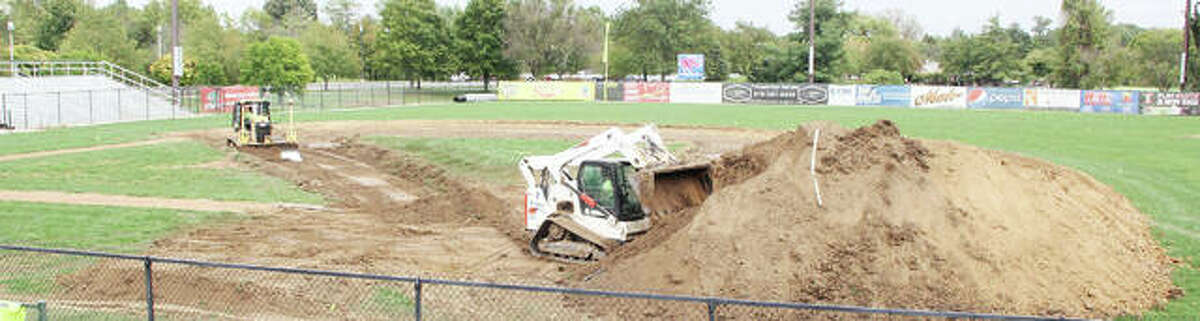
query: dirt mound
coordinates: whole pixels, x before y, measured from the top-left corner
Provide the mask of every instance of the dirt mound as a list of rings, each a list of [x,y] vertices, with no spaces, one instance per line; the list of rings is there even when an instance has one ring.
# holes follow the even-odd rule
[[[1055,316],[1102,317],[1140,313],[1180,293],[1170,282],[1171,260],[1150,235],[1146,219],[1125,198],[1086,175],[1034,159],[947,142],[913,140],[902,137],[894,124],[884,121],[852,131],[826,125],[808,126],[718,159],[713,175],[719,189],[697,210],[665,220],[667,228],[679,231],[635,241],[619,251],[629,251],[588,274],[584,286],[767,300]],[[822,127],[817,169],[824,206],[818,208],[809,171],[813,127]],[[688,311],[663,311],[655,317],[674,318]],[[633,311],[617,306],[609,308],[634,318]]]

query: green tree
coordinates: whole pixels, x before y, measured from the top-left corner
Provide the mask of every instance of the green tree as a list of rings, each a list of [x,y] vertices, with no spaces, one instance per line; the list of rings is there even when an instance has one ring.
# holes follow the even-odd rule
[[[349,35],[356,30],[352,30],[358,17],[356,12],[359,6],[357,2],[353,0],[330,0],[325,8],[325,14],[329,19],[332,26]]]
[[[958,30],[942,44],[941,66],[947,74],[956,76],[960,84],[989,85],[1002,85],[1011,81],[1023,81],[1026,77],[1026,68],[1022,61],[1025,54],[1023,47],[1032,42],[1016,34],[1011,30],[1020,28],[1016,27],[1007,29],[1000,26],[998,18],[994,17],[984,27],[982,34],[970,35]]]
[[[1178,43],[1182,33],[1178,30],[1166,29],[1153,29],[1145,32],[1137,36],[1131,43],[1131,47],[1136,57],[1134,61],[1138,79],[1142,80],[1141,85],[1149,85],[1164,91],[1168,90],[1177,85],[1179,77],[1178,58],[1179,53]]]
[[[898,72],[905,78],[914,76],[920,68],[922,64],[922,60],[919,53],[909,41],[897,38],[883,38],[873,40],[868,47],[866,61],[866,65],[873,70],[880,69]]]
[[[184,72],[179,82],[181,86],[222,85],[229,83],[223,67],[213,63],[185,57],[183,66]],[[162,83],[168,83],[172,81],[173,68],[173,59],[172,55],[164,55],[148,67],[149,72],[148,76]]]
[[[418,88],[422,79],[433,79],[448,74],[454,65],[450,52],[450,33],[442,17],[437,14],[433,0],[388,0],[381,15],[384,31],[377,43],[382,61],[391,68],[390,73],[406,75],[410,80],[416,80]]]
[[[1109,12],[1096,0],[1062,0],[1061,9],[1065,21],[1058,33],[1058,56],[1059,60],[1055,68],[1054,78],[1055,85],[1060,87],[1090,89],[1102,86],[1095,72],[1099,67],[1101,55],[1107,44],[1106,40],[1109,34]]]
[[[510,2],[505,23],[506,41],[508,45],[507,55],[518,62],[535,77],[550,72],[561,74],[574,72],[586,68],[595,52],[599,49],[602,42],[603,14],[599,9],[593,8],[582,9],[576,6],[572,0],[515,0]]]
[[[884,85],[902,85],[906,83],[903,75],[896,71],[877,69],[864,74],[861,80],[863,84]]]
[[[44,50],[56,51],[68,32],[75,26],[79,13],[86,6],[77,0],[47,0],[41,3],[41,7],[43,11],[38,17],[36,40],[36,46]]]
[[[327,84],[330,79],[337,78],[352,78],[358,76],[361,69],[360,63],[354,50],[345,34],[334,27],[314,22],[307,28],[300,38],[304,51],[309,58],[315,75]]]
[[[676,68],[676,56],[686,51],[704,47],[704,42],[712,40],[705,37],[712,24],[708,17],[710,4],[708,0],[642,0],[634,3],[632,7],[619,13],[614,24],[614,38],[629,50],[630,55],[636,56],[629,60],[640,65],[641,73],[644,80],[650,72],[662,75],[673,74]]]
[[[455,25],[455,49],[463,71],[470,75],[483,77],[485,91],[488,87],[491,77],[499,74],[504,75],[511,74],[514,63],[505,56],[506,49],[504,21],[507,15],[506,6],[502,0],[470,0],[463,14],[459,15]]]
[[[724,31],[721,40],[721,47],[728,64],[729,71],[744,76],[750,75],[755,65],[761,63],[766,53],[766,47],[779,40],[772,32],[764,28],[758,27],[746,22],[738,21],[732,30]]]
[[[302,17],[311,21],[317,20],[317,12],[318,8],[315,0],[267,0],[262,9],[269,15],[277,21],[282,21],[290,15]]]
[[[251,44],[246,50],[241,65],[240,79],[243,84],[260,86],[270,92],[280,94],[289,92],[294,93],[302,93],[306,84],[314,80],[314,72],[310,65],[308,57],[304,54],[298,41],[290,38],[271,37],[268,41]]]
[[[815,78],[817,82],[833,82],[840,79],[844,53],[843,46],[848,22],[850,15],[840,10],[841,0],[815,0],[815,53],[814,64]],[[788,37],[793,41],[799,43],[804,49],[809,47],[808,35],[810,10],[808,1],[799,1],[789,16],[789,20],[793,22],[797,31]],[[787,69],[800,71],[802,74],[789,78],[802,79],[807,79],[807,51],[801,65],[796,67]],[[793,58],[786,61],[795,61]]]
[[[127,37],[124,26],[116,17],[92,10],[88,11],[79,18],[79,23],[87,27],[74,28],[69,31],[61,44],[60,52],[91,53],[83,55],[87,57],[100,58],[136,70],[142,70],[148,63],[142,53],[137,50],[135,41]]]

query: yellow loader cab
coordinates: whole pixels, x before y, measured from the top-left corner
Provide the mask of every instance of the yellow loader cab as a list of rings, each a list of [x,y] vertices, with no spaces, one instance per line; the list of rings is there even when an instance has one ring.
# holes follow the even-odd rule
[[[239,148],[277,148],[281,149],[280,157],[285,160],[300,161],[294,126],[289,124],[287,134],[283,137],[271,135],[278,129],[272,117],[270,102],[261,100],[243,100],[235,103],[232,112],[231,123],[234,135],[227,139],[227,144],[232,147]]]

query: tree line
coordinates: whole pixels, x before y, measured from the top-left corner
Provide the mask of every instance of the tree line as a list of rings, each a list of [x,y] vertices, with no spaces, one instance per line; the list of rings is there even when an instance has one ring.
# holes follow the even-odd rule
[[[439,6],[432,0],[383,0],[372,14],[363,14],[355,0],[332,0],[320,9],[314,0],[271,0],[236,17],[222,14],[199,0],[179,0],[182,45],[185,49],[183,86],[253,84],[283,90],[301,90],[308,81],[346,79],[387,80],[445,80],[457,75],[486,80],[604,72],[605,28],[610,25],[608,77],[646,80],[674,74],[677,53],[705,54],[708,81],[797,82],[807,81],[809,0],[797,1],[789,16],[794,31],[781,36],[746,21],[724,29],[712,22],[710,0],[638,0],[613,13],[576,4],[573,0],[470,0],[465,8]],[[840,0],[815,0],[815,71],[818,82],[891,84],[914,83],[993,86],[1040,85],[1088,89],[1126,86],[1169,88],[1178,85],[1182,31],[1112,23],[1112,13],[1096,0],[1061,0],[1060,23],[1038,16],[1028,29],[1018,24],[1002,25],[998,16],[988,20],[976,34],[958,30],[947,36],[926,35],[915,18],[897,9],[871,14],[846,10]],[[16,25],[14,35],[17,60],[107,60],[170,82],[170,0],[153,0],[139,8],[120,0],[98,8],[83,0],[11,0],[1,14]],[[1192,34],[1200,42],[1200,19],[1193,19]],[[1187,69],[1189,76],[1200,81],[1200,66]]]

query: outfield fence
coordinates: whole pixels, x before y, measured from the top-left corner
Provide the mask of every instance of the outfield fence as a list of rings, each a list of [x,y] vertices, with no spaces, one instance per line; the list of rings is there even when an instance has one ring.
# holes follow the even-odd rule
[[[455,96],[470,93],[483,93],[495,90],[485,89],[482,82],[449,83],[445,82],[424,83],[419,86],[407,81],[374,81],[365,82],[311,83],[302,94],[295,96],[296,108],[302,110],[330,110],[350,108],[378,107],[447,103],[451,102]],[[234,101],[245,99],[265,99],[277,105],[282,98],[278,95],[260,92],[259,87],[230,86],[232,87],[200,87],[184,89],[182,94],[184,109],[197,113],[211,113],[226,112]]]
[[[576,320],[587,319],[614,320],[647,319],[694,320],[798,320],[821,319],[854,320],[922,320],[941,319],[992,320],[1071,320],[1075,319],[955,312],[744,300],[725,298],[669,295],[400,276],[275,267],[37,247],[0,245],[0,300],[21,303],[42,310],[28,314],[26,320],[288,320],[292,319],[349,320]]]

